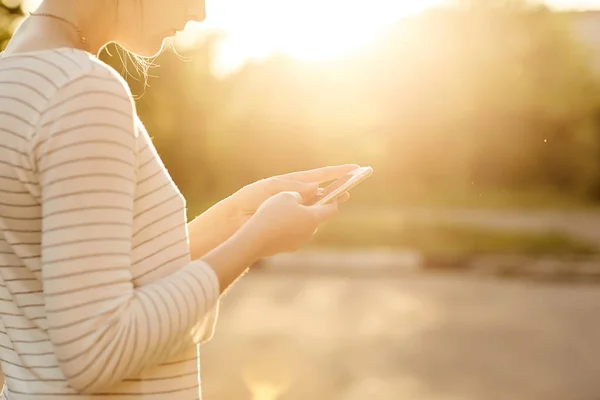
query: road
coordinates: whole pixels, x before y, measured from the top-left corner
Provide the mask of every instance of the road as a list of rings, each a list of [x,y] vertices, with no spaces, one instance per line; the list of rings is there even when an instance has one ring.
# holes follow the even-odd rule
[[[290,275],[255,272],[245,277],[224,300],[217,332],[214,340],[202,348],[204,400],[246,399],[265,400],[368,400],[598,400],[600,395],[600,289],[591,285],[558,285],[516,281],[487,280],[461,276],[419,275],[389,278],[349,279],[342,276]]]

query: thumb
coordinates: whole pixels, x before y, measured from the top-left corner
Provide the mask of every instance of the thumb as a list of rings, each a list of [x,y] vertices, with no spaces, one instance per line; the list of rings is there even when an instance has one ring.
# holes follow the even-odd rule
[[[311,196],[315,195],[318,189],[319,184],[317,182],[311,183],[307,183],[298,181],[282,179],[278,178],[271,178],[268,183],[267,189],[272,195],[282,192],[287,192],[292,191],[300,193],[303,197],[307,196]]]
[[[287,191],[285,192],[281,192],[275,196],[281,196],[296,203],[301,204],[302,204],[303,199],[301,195],[297,192],[293,191]],[[282,196],[287,196],[285,197]]]
[[[317,193],[318,191],[319,185],[317,182],[313,183],[299,183],[298,191],[302,196],[304,200],[304,201],[308,201],[312,199]]]

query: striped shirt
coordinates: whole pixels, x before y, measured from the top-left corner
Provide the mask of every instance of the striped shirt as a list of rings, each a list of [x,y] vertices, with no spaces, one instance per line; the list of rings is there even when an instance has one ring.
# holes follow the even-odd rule
[[[125,81],[111,68],[84,51],[64,48],[0,56],[0,364],[5,377],[3,399],[200,399],[199,344],[212,336],[219,306],[219,284],[214,271],[202,261],[190,261],[185,202],[161,161],[145,129],[136,116],[135,106]]]

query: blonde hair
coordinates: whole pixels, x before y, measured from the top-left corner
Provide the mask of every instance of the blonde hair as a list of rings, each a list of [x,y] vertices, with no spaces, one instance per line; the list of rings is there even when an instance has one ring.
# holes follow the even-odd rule
[[[144,57],[129,51],[117,43],[115,43],[116,52],[123,66],[122,74],[138,80],[138,77],[142,78],[144,82],[144,87],[145,89],[148,85],[149,72],[151,68],[156,67],[155,60],[158,55],[155,57]],[[115,0],[115,16],[118,21],[119,0]],[[131,64],[135,70],[135,75],[131,73],[129,67]],[[138,0],[139,7],[142,7],[141,0]],[[107,52],[112,56],[110,51]],[[143,13],[141,9],[139,13]]]

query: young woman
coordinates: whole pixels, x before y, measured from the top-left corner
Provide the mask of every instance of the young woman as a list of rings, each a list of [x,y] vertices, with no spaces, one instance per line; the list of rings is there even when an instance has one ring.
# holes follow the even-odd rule
[[[117,42],[136,55],[151,56],[161,50],[163,39],[182,29],[187,22],[204,18],[200,0],[47,0],[22,24],[0,59],[0,359],[6,382],[2,399],[200,399],[198,345],[212,337],[220,294],[255,261],[284,251],[292,251],[309,241],[319,224],[337,215],[337,204],[306,208],[301,202],[316,193],[319,183],[340,177],[357,166],[345,165],[283,175],[246,186],[186,225],[185,201],[168,174],[139,119],[128,87],[117,73],[94,57],[106,43]]]

